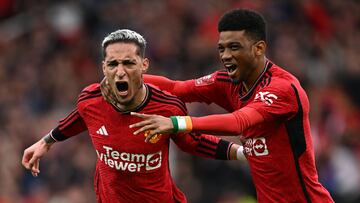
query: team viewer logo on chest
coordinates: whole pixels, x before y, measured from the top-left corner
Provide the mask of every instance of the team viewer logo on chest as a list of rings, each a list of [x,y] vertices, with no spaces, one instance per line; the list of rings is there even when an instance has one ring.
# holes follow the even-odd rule
[[[108,166],[117,170],[123,171],[134,172],[139,172],[142,170],[148,171],[156,169],[161,167],[162,155],[161,151],[151,154],[137,154],[124,152],[120,152],[108,146],[103,146],[105,153],[96,150],[97,155],[100,161],[101,161]]]

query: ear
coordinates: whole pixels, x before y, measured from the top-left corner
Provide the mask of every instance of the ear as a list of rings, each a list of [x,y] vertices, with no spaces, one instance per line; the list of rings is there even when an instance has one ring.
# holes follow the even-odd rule
[[[266,42],[262,40],[259,41],[254,44],[255,51],[255,55],[257,56],[261,56],[265,55],[266,47]]]
[[[142,64],[142,73],[146,73],[149,67],[150,63],[149,59],[148,58],[144,58]]]

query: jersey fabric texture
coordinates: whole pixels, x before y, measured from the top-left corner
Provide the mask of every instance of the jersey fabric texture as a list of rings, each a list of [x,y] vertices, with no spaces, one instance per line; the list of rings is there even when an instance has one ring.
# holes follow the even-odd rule
[[[99,84],[94,84],[85,88],[81,93],[78,98],[77,108],[65,118],[59,122],[59,124],[52,132],[52,136],[57,140],[63,140],[87,130],[97,154],[96,173],[95,171],[94,184],[97,201],[103,203],[111,202],[128,203],[147,202],[152,203],[175,202],[186,202],[186,197],[175,184],[171,177],[169,166],[169,143],[171,138],[177,146],[183,150],[192,154],[210,158],[223,159],[228,159],[229,150],[232,144],[215,137],[193,133],[189,134],[169,135],[161,135],[152,143],[145,143],[145,137],[143,133],[138,135],[133,135],[134,129],[130,129],[128,125],[141,121],[141,119],[130,115],[130,112],[120,112],[104,100],[100,92]],[[165,116],[180,115],[187,115],[187,109],[183,102],[176,97],[168,93],[165,93],[149,85],[145,85],[147,89],[147,94],[145,100],[134,111],[139,113],[156,114]]]
[[[158,77],[146,76],[145,81],[156,84],[162,88],[178,96],[185,102],[198,102],[215,103],[230,112],[240,111],[243,107],[256,109],[263,117],[265,122],[243,130],[241,138],[244,148],[244,153],[249,163],[253,180],[257,193],[257,199],[259,203],[300,202],[326,203],[333,201],[329,193],[319,182],[315,164],[313,144],[310,131],[309,114],[309,103],[307,95],[296,78],[291,74],[268,60],[263,71],[251,88],[247,92],[242,84],[233,83],[225,70],[217,71],[212,74],[195,80],[181,81],[171,81]],[[221,124],[217,131],[221,131]],[[227,125],[235,125],[230,123]]]

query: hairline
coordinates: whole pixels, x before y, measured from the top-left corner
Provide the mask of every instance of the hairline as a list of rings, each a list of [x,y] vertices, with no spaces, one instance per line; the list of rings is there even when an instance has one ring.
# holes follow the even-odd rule
[[[145,58],[145,56],[141,54],[141,47],[135,42],[130,40],[126,40],[120,39],[119,40],[109,41],[109,42],[104,44],[103,49],[103,58],[105,59],[107,55],[106,54],[106,48],[110,45],[118,43],[128,44],[132,44],[136,46],[136,53],[139,57],[144,58]]]

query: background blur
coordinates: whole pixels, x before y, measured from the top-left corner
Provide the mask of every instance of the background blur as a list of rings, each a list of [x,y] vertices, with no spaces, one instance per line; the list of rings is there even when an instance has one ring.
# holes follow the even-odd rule
[[[189,79],[209,74],[220,67],[217,51],[217,20],[227,10],[240,7],[254,9],[263,14],[268,23],[268,58],[297,76],[308,93],[311,104],[311,119],[316,158],[320,181],[331,193],[336,202],[360,202],[360,3],[356,0],[328,0],[264,1],[260,0],[244,1],[192,0],[132,1],[88,0],[55,2],[48,0],[0,0],[0,203],[16,202],[33,203],[49,202],[54,203],[82,203],[95,202],[93,187],[93,174],[96,156],[88,136],[84,134],[56,145],[41,161],[41,175],[35,179],[20,165],[23,150],[43,136],[71,111],[82,88],[91,83],[98,82],[102,79],[100,45],[105,35],[119,28],[131,28],[144,35],[148,42],[147,55],[152,60],[150,73],[163,75],[175,79]],[[190,203],[255,203],[255,195],[247,163],[215,161],[190,156],[180,152],[173,146],[172,172],[178,185],[186,194]],[[222,112],[218,107],[192,103],[188,108],[193,116]]]

